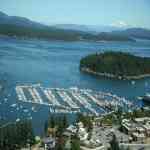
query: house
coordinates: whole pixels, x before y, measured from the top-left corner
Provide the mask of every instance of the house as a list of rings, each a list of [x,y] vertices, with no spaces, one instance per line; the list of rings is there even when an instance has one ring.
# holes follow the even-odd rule
[[[143,126],[138,126],[137,125],[136,130],[138,133],[142,133],[145,134],[145,128],[144,130]]]
[[[54,150],[55,148],[56,143],[55,138],[49,137],[45,137],[47,138],[43,138],[43,141],[42,139],[44,146],[44,150]]]
[[[82,122],[78,122],[80,123],[77,123],[78,129],[78,135],[81,141],[84,141],[88,138],[88,134],[85,128],[84,127],[83,123]]]
[[[66,131],[70,132],[74,134],[78,131],[77,130],[76,126],[72,125],[70,125],[67,129],[66,127]]]
[[[143,127],[146,131],[146,136],[150,137],[150,124],[148,123],[144,125],[143,126]]]
[[[67,137],[71,137],[73,135],[77,133],[77,127],[73,125],[71,125],[67,128],[66,129],[64,133],[63,131],[63,136]]]
[[[79,128],[79,130],[78,135],[81,141],[83,141],[87,139],[88,138],[88,134],[85,129],[86,128]]]
[[[144,117],[142,118],[136,118],[133,120],[137,123],[141,123],[142,124],[146,122],[149,122],[150,120],[150,118],[148,117]]]
[[[56,126],[55,128],[50,128],[49,126],[48,131],[48,136],[55,136],[57,130]]]
[[[130,135],[134,132],[136,131],[136,127],[134,123],[133,125],[130,121],[125,119],[125,120],[122,121],[122,126],[123,132],[124,132]]]
[[[140,142],[144,141],[145,137],[146,136],[142,133],[135,132],[132,134],[133,140],[138,141],[142,141]]]
[[[133,140],[138,141],[143,141],[146,137],[150,137],[150,118],[148,117],[145,117],[141,118],[135,118],[134,121],[132,120],[123,119],[122,122],[122,126],[123,132],[127,133],[127,134],[132,136]]]

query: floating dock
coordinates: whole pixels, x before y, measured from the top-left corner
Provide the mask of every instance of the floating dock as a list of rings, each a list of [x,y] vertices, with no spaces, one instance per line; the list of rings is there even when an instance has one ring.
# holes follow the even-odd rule
[[[30,103],[44,105],[49,106],[49,109],[51,113],[79,113],[77,112],[86,113],[91,115],[98,116],[116,110],[121,107],[122,108],[128,108],[133,106],[132,102],[129,101],[124,98],[119,97],[110,93],[106,93],[93,91],[88,89],[84,89],[72,88],[68,89],[50,88],[46,88],[39,85],[19,85],[17,86],[16,87],[16,93],[19,101],[25,102],[26,103]]]

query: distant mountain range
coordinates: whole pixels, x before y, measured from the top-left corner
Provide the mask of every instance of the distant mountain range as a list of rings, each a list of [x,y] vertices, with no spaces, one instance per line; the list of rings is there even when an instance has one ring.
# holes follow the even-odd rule
[[[90,25],[83,25],[67,24],[57,24],[53,27],[55,27],[59,29],[71,30],[82,31],[95,34],[105,33],[109,34],[108,33],[112,35],[116,35],[125,36],[133,38],[150,39],[150,29],[140,28],[134,28],[120,27],[112,26]]]
[[[91,33],[95,33],[96,34],[102,32],[107,32],[118,31],[116,30],[121,31],[127,29],[124,27],[119,27],[113,26],[109,25],[111,26],[101,25],[85,25],[69,24],[57,24],[53,26],[59,29],[66,29],[64,30],[69,29],[79,31],[87,32]]]
[[[0,33],[1,35],[14,36],[26,38],[39,38],[51,40],[59,40],[76,41],[80,40],[97,41],[134,41],[134,38],[139,38],[150,39],[150,30],[146,29],[138,28],[132,28],[128,29],[110,26],[88,26],[84,25],[66,24],[60,24],[48,26],[28,19],[23,17],[13,16],[9,16],[6,14],[2,12],[0,12]]]
[[[111,33],[118,35],[122,35],[127,36],[133,38],[146,39],[150,40],[150,29],[138,28],[131,28],[121,31],[114,31]]]

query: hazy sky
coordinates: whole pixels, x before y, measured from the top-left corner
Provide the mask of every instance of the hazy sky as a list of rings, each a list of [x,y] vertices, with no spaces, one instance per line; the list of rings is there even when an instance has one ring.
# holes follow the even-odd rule
[[[0,0],[0,11],[2,11],[8,14],[9,15],[13,15],[27,17],[30,19],[40,22],[50,24],[65,24],[63,23],[72,24],[76,24],[99,25],[109,25],[124,26],[128,25],[132,26],[145,27],[150,28],[150,0]]]

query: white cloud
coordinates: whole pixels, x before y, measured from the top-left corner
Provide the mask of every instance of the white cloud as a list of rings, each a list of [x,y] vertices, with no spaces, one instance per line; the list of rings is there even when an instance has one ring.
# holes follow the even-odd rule
[[[127,27],[128,25],[126,22],[122,21],[116,21],[116,22],[111,24],[112,26],[121,27]]]

